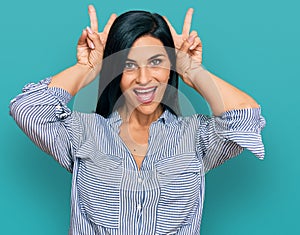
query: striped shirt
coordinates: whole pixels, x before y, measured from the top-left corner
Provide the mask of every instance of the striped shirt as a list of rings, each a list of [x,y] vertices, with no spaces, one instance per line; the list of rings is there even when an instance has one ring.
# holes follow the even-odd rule
[[[204,195],[204,174],[210,169],[239,154],[245,147],[262,159],[264,155],[264,147],[261,140],[260,132],[266,123],[260,113],[260,108],[252,109],[233,110],[225,112],[220,116],[207,116],[198,114],[187,117],[177,117],[166,110],[150,127],[149,134],[148,151],[139,170],[130,151],[119,136],[119,130],[122,120],[117,111],[111,114],[109,118],[104,118],[96,113],[88,114],[71,111],[66,105],[72,97],[68,92],[59,88],[47,88],[51,78],[47,78],[36,84],[31,83],[23,88],[23,92],[11,101],[10,113],[24,132],[43,150],[54,157],[62,166],[72,173],[71,220],[69,234],[79,235],[138,235],[167,234],[190,235],[199,234],[202,214]]]

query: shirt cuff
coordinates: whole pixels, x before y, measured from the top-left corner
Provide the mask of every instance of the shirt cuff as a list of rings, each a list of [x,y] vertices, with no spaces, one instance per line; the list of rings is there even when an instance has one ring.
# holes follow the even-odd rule
[[[65,90],[61,88],[55,87],[48,87],[51,81],[52,77],[49,77],[42,80],[37,83],[30,83],[24,86],[21,94],[20,94],[10,102],[10,111],[13,105],[13,104],[26,97],[36,97],[34,99],[30,99],[30,105],[55,105],[55,113],[58,119],[63,119],[71,114],[71,110],[67,107],[67,103],[72,99],[72,95]]]
[[[266,123],[265,119],[261,114],[261,107],[257,108],[252,108],[236,110],[232,110],[224,112],[221,116],[214,117],[214,122],[216,133],[226,140],[232,141],[244,148],[246,148],[250,151],[257,157],[260,159],[263,159],[265,154],[264,146],[262,142],[261,134],[260,134]]]

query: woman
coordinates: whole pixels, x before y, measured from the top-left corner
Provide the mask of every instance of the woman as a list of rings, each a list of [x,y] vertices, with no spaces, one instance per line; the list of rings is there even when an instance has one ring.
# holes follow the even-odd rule
[[[141,11],[126,12],[118,17],[112,14],[103,32],[99,33],[95,8],[89,5],[91,27],[83,30],[77,45],[77,64],[52,77],[46,79],[37,84],[30,84],[25,87],[22,93],[11,102],[11,114],[21,128],[38,146],[51,155],[64,167],[73,173],[70,234],[199,234],[202,214],[204,187],[204,172],[239,154],[246,147],[261,159],[264,155],[264,149],[259,132],[264,127],[264,120],[260,113],[260,107],[251,97],[202,68],[202,45],[196,31],[190,32],[192,9],[187,12],[182,34],[178,35],[168,21],[159,15]],[[208,102],[213,113],[212,118],[200,114],[181,118],[177,98],[178,72],[186,84],[201,94]],[[91,82],[100,72],[99,100],[95,114],[86,114],[70,111],[65,104],[82,88]]]

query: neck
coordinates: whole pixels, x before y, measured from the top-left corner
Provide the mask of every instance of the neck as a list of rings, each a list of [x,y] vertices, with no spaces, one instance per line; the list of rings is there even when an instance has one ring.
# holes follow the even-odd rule
[[[145,114],[141,112],[137,109],[136,108],[134,109],[131,108],[126,105],[125,105],[121,108],[120,113],[124,123],[125,122],[127,123],[135,126],[148,127],[152,124],[151,123],[155,121],[159,118],[163,111],[163,109],[161,105],[159,105],[155,111],[153,113],[149,114]]]

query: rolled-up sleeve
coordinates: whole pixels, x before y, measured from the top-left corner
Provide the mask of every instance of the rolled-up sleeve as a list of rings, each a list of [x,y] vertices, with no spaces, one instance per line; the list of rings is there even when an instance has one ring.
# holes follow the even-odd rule
[[[51,76],[35,84],[31,83],[25,86],[22,93],[12,100],[10,104],[10,114],[14,119],[18,125],[32,141],[44,151],[52,156],[66,169],[71,172],[73,165],[73,158],[76,144],[74,143],[75,135],[72,126],[71,110],[65,105],[71,100],[72,96],[66,91],[60,88],[49,88],[48,85],[51,80]]]
[[[261,131],[265,125],[265,120],[261,113],[261,108],[250,108],[248,109],[232,110],[224,112],[221,116],[215,116],[211,117],[200,115],[198,117],[200,127],[197,134],[197,151],[201,153],[206,171],[216,167],[223,163],[227,160],[236,156],[242,152],[245,148],[252,152],[258,159],[263,159],[265,153],[261,135]]]

